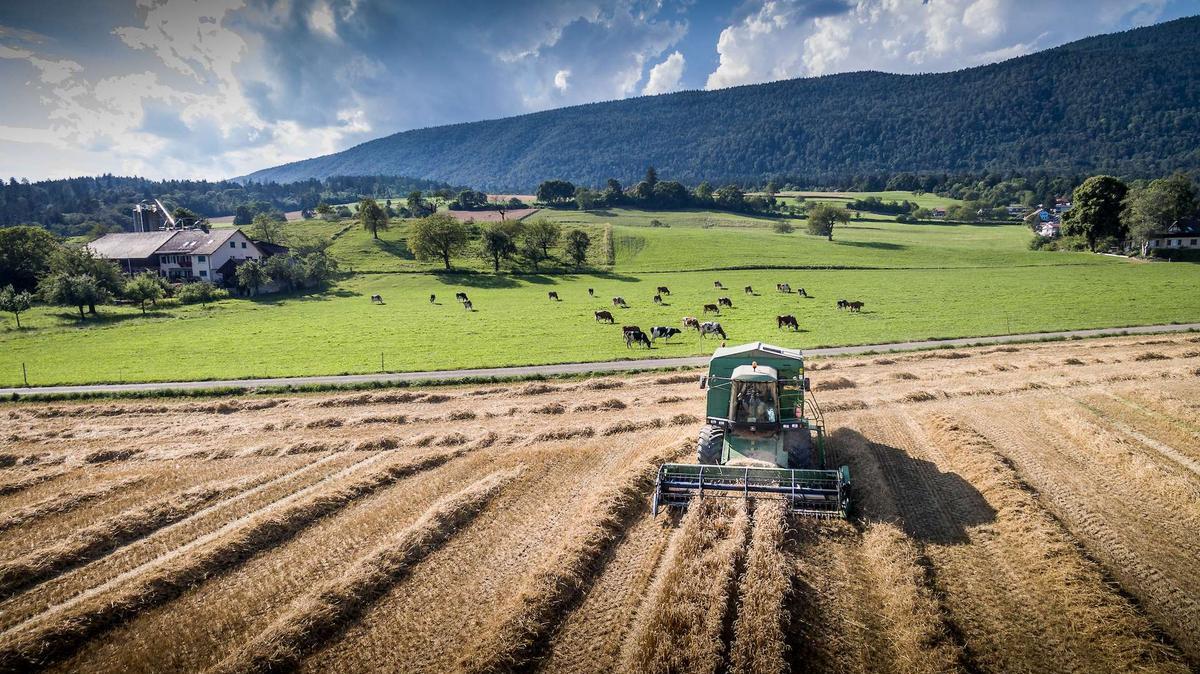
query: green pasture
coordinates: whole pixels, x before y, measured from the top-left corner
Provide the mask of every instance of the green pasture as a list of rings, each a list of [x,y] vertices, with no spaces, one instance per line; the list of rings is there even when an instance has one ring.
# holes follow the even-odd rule
[[[703,317],[701,306],[728,295],[736,306],[717,317],[733,342],[760,340],[801,347],[1192,321],[1200,317],[1200,266],[1185,264],[1134,264],[1117,261],[1108,264],[974,269],[844,270],[774,270],[651,273],[629,272],[573,276],[495,276],[483,274],[358,274],[327,292],[305,296],[224,301],[208,307],[173,308],[144,317],[130,307],[104,307],[101,319],[77,325],[68,309],[40,308],[24,317],[30,329],[0,331],[0,385],[21,385],[21,363],[27,364],[32,385],[377,372],[382,368],[392,371],[531,364],[710,353],[718,342],[687,333],[650,351],[626,348],[621,339],[621,324],[678,326],[683,316]],[[776,330],[775,315],[794,314],[804,331],[793,333]],[[862,314],[836,311],[835,301],[842,298],[866,301]],[[806,287],[812,299],[776,293],[777,282]],[[673,291],[661,308],[650,301],[657,285],[668,285]],[[598,324],[592,315],[598,308],[614,311],[617,325]],[[455,291],[467,291],[476,307],[469,313],[453,299]],[[625,296],[632,308],[612,309],[612,296]],[[380,293],[387,304],[372,306],[369,296]],[[748,297],[741,288],[752,284],[760,294]],[[714,291],[713,280],[722,280],[728,291]],[[549,290],[559,293],[561,303],[547,300]]]

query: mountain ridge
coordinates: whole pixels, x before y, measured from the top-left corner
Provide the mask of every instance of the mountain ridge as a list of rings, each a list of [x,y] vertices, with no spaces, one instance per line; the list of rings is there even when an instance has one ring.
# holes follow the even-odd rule
[[[1105,171],[1128,175],[1152,175],[1200,167],[1200,17],[1189,17],[1153,26],[1086,38],[1002,62],[942,73],[906,74],[863,71],[740,86],[712,91],[695,90],[592,103],[501,118],[410,130],[371,140],[336,153],[256,171],[238,180],[280,182],[333,175],[398,174],[498,190],[528,191],[543,179],[560,178],[597,186],[610,176],[629,182],[652,164],[664,175],[687,182],[758,182],[768,177],[791,177],[810,184],[867,173],[1041,170],[1060,174]]]

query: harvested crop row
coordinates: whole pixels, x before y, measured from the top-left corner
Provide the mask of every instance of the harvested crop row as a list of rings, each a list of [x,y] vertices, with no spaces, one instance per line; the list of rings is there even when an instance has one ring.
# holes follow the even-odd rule
[[[255,554],[286,541],[314,522],[341,510],[357,500],[383,489],[412,474],[433,468],[465,453],[465,448],[396,462],[331,492],[314,494],[275,513],[267,514],[208,547],[186,556],[177,556],[137,577],[123,589],[112,594],[95,597],[69,611],[63,611],[39,627],[8,634],[0,643],[0,671],[22,671],[63,658],[97,635],[153,607],[166,603],[190,587],[212,576],[227,573]]]
[[[1026,420],[1025,433],[1015,433],[1011,426],[997,423],[997,417],[987,410],[972,410],[967,417],[973,426],[1003,452],[1070,531],[1101,561],[1125,590],[1135,596],[1161,629],[1170,635],[1195,665],[1200,663],[1200,639],[1194,627],[1200,623],[1200,587],[1194,558],[1181,553],[1182,546],[1194,545],[1194,526],[1182,519],[1179,504],[1155,503],[1160,499],[1148,497],[1153,486],[1145,485],[1144,462],[1129,463],[1129,451],[1117,452],[1106,439],[1085,434],[1073,439],[1063,432],[1063,425],[1050,422],[1039,408],[1032,404],[1014,410]],[[1107,466],[1112,457],[1125,461],[1128,465]]]
[[[745,546],[748,520],[745,502],[708,498],[693,501],[683,522],[680,542],[663,578],[660,592],[642,624],[636,629],[629,661],[624,664],[624,670],[655,673],[676,672],[710,673],[718,671],[727,660],[723,635],[735,586],[737,564]]]
[[[28,524],[52,515],[67,513],[91,502],[145,481],[143,476],[135,476],[90,489],[53,495],[8,513],[0,518],[0,531],[5,531],[12,528]]]
[[[326,584],[301,600],[265,630],[210,670],[215,673],[266,672],[291,671],[305,655],[318,647],[347,623],[354,620],[416,563],[423,559],[478,514],[496,493],[519,475],[520,469],[493,473],[461,490],[438,501],[415,522],[360,560],[340,577]]]
[[[8,597],[24,588],[50,579],[72,567],[99,557],[110,551],[168,525],[179,521],[222,496],[243,490],[248,480],[239,479],[220,484],[198,487],[144,506],[134,508],[105,519],[78,531],[64,540],[0,564],[0,597]]]
[[[731,651],[732,671],[741,674],[777,674],[787,671],[786,644],[784,629],[787,618],[786,609],[790,583],[787,560],[782,550],[786,532],[784,520],[786,510],[782,502],[767,502],[755,507],[753,528],[745,572],[739,581],[739,602]]]
[[[21,492],[56,478],[66,473],[66,469],[65,470],[51,471],[41,472],[22,478],[4,483],[0,483],[0,496],[5,496]]]
[[[573,528],[562,547],[528,578],[520,592],[505,606],[496,611],[490,625],[484,631],[484,636],[459,663],[464,671],[492,674],[515,671],[528,664],[537,645],[547,638],[563,612],[573,604],[602,568],[608,557],[605,553],[623,533],[631,518],[645,510],[647,492],[652,486],[658,465],[678,455],[683,449],[677,444],[642,458],[597,494],[584,510],[587,517]]]
[[[973,660],[984,668],[1011,671],[1049,666],[1082,671],[1184,671],[1177,652],[1160,644],[1146,618],[1107,583],[1100,568],[1081,555],[1061,526],[1039,505],[1035,497],[985,438],[944,414],[929,417],[915,433],[916,441],[940,456],[939,465],[965,478],[994,511],[992,521],[970,526],[968,546],[932,545],[926,548],[947,606],[960,629]],[[929,442],[921,437],[920,430],[929,433]]]

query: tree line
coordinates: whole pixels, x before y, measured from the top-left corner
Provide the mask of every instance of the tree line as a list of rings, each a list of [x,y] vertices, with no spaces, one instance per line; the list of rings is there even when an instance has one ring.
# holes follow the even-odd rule
[[[1150,240],[1162,235],[1173,224],[1181,219],[1197,216],[1200,209],[1197,190],[1192,180],[1181,174],[1150,180],[1140,180],[1129,183],[1109,175],[1091,176],[1072,192],[1072,206],[1062,219],[1063,240],[1056,243],[1036,236],[1031,245],[1035,248],[1056,247],[1086,249],[1091,251],[1115,249],[1135,250],[1144,257],[1150,252],[1148,246]]]

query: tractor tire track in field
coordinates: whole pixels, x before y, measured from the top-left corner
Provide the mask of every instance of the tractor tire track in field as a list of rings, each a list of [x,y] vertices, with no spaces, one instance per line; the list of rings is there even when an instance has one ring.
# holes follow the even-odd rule
[[[1134,423],[1141,422],[1147,426],[1147,432],[1157,435],[1163,434],[1163,430],[1154,426],[1154,420],[1146,418],[1139,410],[1122,399],[1106,392],[1104,396],[1076,397],[1075,401],[1098,418],[1102,418],[1105,425],[1111,427],[1144,446],[1149,448],[1200,478],[1200,461],[1184,452],[1155,438],[1146,435],[1124,422],[1125,419]],[[1185,443],[1200,443],[1200,439],[1189,434],[1181,440]],[[1194,445],[1181,444],[1181,448],[1190,448],[1195,453]]]
[[[1194,668],[1200,666],[1200,639],[1195,628],[1200,622],[1200,581],[1186,564],[1177,563],[1182,538],[1194,537],[1195,529],[1180,521],[1177,508],[1165,513],[1158,508],[1145,512],[1152,499],[1141,497],[1138,483],[1128,487],[1124,483],[1137,479],[1133,473],[1114,480],[1103,474],[1107,468],[1091,453],[1082,450],[1039,412],[1031,409],[1022,416],[1026,420],[1020,431],[999,423],[984,411],[971,410],[965,417],[971,425],[1013,462],[1014,469],[1037,491],[1039,498],[1090,554],[1131,594],[1153,622],[1182,650]]]
[[[43,666],[67,656],[95,636],[153,607],[169,601],[193,585],[217,574],[227,573],[258,552],[281,543],[316,521],[411,474],[434,467],[465,453],[465,448],[393,463],[330,493],[317,492],[324,480],[231,523],[178,549],[171,554],[129,572],[106,585],[115,586],[126,578],[132,579],[127,586],[112,593],[102,594],[103,586],[81,595],[67,605],[60,605],[39,621],[40,625],[28,629],[23,623],[0,636],[0,671],[18,671]],[[349,466],[336,476],[346,475],[385,456],[378,453]]]
[[[308,651],[316,649],[346,624],[355,619],[414,565],[418,563],[478,514],[497,492],[515,479],[523,468],[493,473],[438,501],[415,522],[359,560],[339,577],[322,585],[311,594],[299,600],[265,630],[240,649],[209,670],[214,674],[292,671]]]

